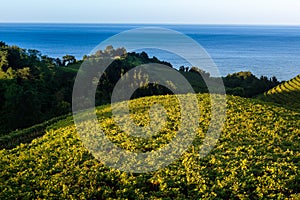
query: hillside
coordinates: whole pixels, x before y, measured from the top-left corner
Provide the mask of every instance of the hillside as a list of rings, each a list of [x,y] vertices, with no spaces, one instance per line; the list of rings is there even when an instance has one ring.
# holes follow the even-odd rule
[[[52,58],[42,54],[37,50],[27,49],[23,49],[19,47],[6,45],[4,42],[0,42],[0,136],[5,135],[17,129],[23,129],[61,115],[66,114],[71,112],[73,86],[75,78],[79,69],[83,62],[88,60],[97,63],[107,59],[115,59],[107,69],[99,81],[96,96],[96,105],[104,105],[110,102],[112,92],[116,83],[130,70],[139,65],[150,63],[158,63],[172,68],[172,64],[159,60],[155,57],[150,58],[145,52],[138,53],[132,52],[128,52],[123,48],[114,48],[110,45],[104,50],[97,51],[94,55],[86,56],[81,60],[76,60],[74,56],[70,55],[63,56],[62,58]],[[280,83],[275,79],[269,79],[266,77],[257,78],[249,72],[239,72],[223,78],[227,94],[231,94],[246,97],[252,97],[262,93]],[[214,79],[207,73],[196,67],[183,67],[177,70],[186,77],[194,89],[196,93],[203,93],[208,91],[207,87],[202,77],[205,75],[213,86]],[[146,96],[171,94],[170,90],[158,85],[147,85],[135,93],[131,98],[136,98]],[[144,77],[142,74],[137,73],[139,77]],[[100,78],[95,75],[96,81]]]
[[[293,108],[300,109],[300,74],[294,78],[279,85],[266,92],[264,95],[264,100],[270,101],[284,105],[286,105]]]
[[[34,140],[29,144],[23,144],[11,150],[0,150],[0,199],[143,199],[250,199],[270,198],[269,199],[299,198],[300,188],[300,113],[275,106],[256,100],[227,96],[227,117],[222,134],[216,146],[210,154],[200,160],[198,150],[208,128],[210,116],[210,100],[208,94],[198,94],[198,98],[200,111],[199,128],[193,144],[186,153],[172,164],[167,167],[154,172],[143,174],[127,173],[108,168],[94,158],[85,148],[78,137],[71,116],[49,126],[44,136]],[[168,121],[162,132],[148,140],[132,137],[119,130],[111,116],[111,106],[102,106],[97,109],[98,119],[108,138],[120,147],[132,151],[150,151],[160,148],[172,140],[178,128],[179,109],[177,99],[172,95],[140,98],[130,101],[131,115],[135,122],[142,126],[149,123],[148,108],[155,103],[161,103],[166,110]]]

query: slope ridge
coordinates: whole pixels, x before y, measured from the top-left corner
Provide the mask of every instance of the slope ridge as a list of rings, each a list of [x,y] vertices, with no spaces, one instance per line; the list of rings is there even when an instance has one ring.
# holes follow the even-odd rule
[[[289,107],[299,109],[300,107],[300,74],[288,81],[284,82],[281,84],[275,87],[264,93],[264,97],[262,99],[264,100],[273,102],[289,106]]]

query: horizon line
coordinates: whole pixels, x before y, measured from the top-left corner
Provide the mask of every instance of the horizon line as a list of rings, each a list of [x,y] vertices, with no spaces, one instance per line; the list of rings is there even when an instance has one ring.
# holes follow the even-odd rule
[[[49,21],[43,22],[45,21],[27,21],[29,22],[20,21],[4,22],[0,21],[0,24],[109,24],[128,25],[210,25],[229,26],[300,26],[300,24],[287,24],[277,23],[279,24],[271,23],[267,24],[251,23],[198,23],[188,22],[186,23],[182,22],[178,23],[174,22],[128,22],[60,22],[52,21],[54,22]]]

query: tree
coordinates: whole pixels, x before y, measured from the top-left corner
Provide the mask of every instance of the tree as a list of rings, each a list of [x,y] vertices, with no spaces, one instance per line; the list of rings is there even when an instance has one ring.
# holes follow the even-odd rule
[[[41,58],[41,52],[37,50],[33,49],[29,49],[28,51],[27,49],[28,54],[31,59],[36,60]]]
[[[68,66],[66,65],[72,64],[76,62],[75,56],[70,55],[66,55],[64,56],[63,57],[63,66]]]
[[[147,61],[149,58],[147,54],[148,53],[145,53],[144,51],[140,53],[140,57],[141,57],[143,61]]]
[[[109,56],[113,56],[114,49],[112,45],[108,45],[110,46],[107,46],[104,52]]]
[[[8,52],[4,50],[1,50],[0,53],[0,70],[4,70],[5,71],[8,66]]]
[[[57,66],[63,66],[63,64],[60,58],[56,58],[55,60],[54,58],[54,64]]]
[[[179,69],[180,72],[184,72],[185,71],[185,67],[184,66],[180,66]]]
[[[274,76],[271,78],[272,84],[276,85],[280,84],[279,83],[278,79]]]
[[[122,57],[126,56],[127,51],[126,50],[123,46],[122,48],[117,48],[114,53],[116,55],[114,56],[118,56]]]
[[[1,41],[0,42],[0,47],[6,47],[7,46],[5,42]]]
[[[87,60],[89,58],[88,55],[84,55],[83,58],[83,60]]]
[[[202,76],[202,77],[206,77],[206,78],[210,77],[210,73],[203,71],[205,70],[200,69],[197,67],[193,67],[195,66],[191,67],[191,70],[190,68],[189,72],[196,73]]]

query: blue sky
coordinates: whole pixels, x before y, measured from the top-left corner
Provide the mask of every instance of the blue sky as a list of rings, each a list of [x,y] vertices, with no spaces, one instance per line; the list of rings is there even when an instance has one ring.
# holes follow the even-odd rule
[[[1,2],[0,22],[73,22],[96,23],[170,23],[211,24],[275,24],[300,25],[300,0],[183,0],[147,0],[86,0],[82,1],[70,0],[7,0]]]

